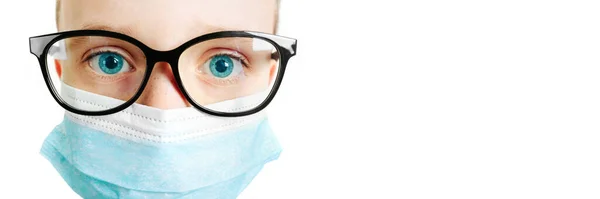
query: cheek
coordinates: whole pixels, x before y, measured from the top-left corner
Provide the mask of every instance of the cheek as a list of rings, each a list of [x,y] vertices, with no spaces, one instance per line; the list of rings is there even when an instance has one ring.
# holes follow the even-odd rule
[[[244,93],[245,95],[249,95],[264,91],[269,89],[270,87],[270,83],[272,82],[272,78],[277,74],[274,74],[276,70],[270,69],[266,70],[264,70],[259,73],[254,74],[248,77],[244,84],[249,86],[247,86],[243,87]]]
[[[140,82],[143,81],[141,77],[131,76],[120,81],[117,85],[120,85],[114,90],[118,92],[114,95],[121,94],[125,94],[128,96],[132,96],[138,91],[141,84]]]
[[[55,68],[60,79],[60,81],[72,86],[79,86],[81,80],[80,80],[78,75],[76,75],[80,73],[76,67],[71,67],[76,63],[73,63],[68,60],[64,61],[55,61]]]

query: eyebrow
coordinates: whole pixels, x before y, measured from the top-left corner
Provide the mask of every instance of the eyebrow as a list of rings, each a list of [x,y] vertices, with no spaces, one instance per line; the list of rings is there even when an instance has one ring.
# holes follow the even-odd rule
[[[130,25],[119,27],[115,27],[94,23],[84,25],[81,29],[84,30],[101,30],[115,32],[131,36],[134,36],[135,31],[134,30]],[[233,30],[237,30],[239,29],[231,28],[227,28],[222,26],[210,25],[206,24],[202,22],[198,22],[197,24],[202,24],[204,25],[195,26],[190,29],[194,32],[198,32],[199,33],[193,37],[195,37],[210,33],[224,31]]]
[[[97,23],[90,23],[82,26],[81,30],[101,30],[120,33],[135,38],[136,34],[135,28],[134,30],[135,25],[128,25],[117,27],[110,26]],[[232,30],[239,30],[232,28],[226,28],[226,27],[207,24],[202,21],[196,21],[196,24],[200,24],[202,25],[197,25],[190,28],[191,29],[188,30],[198,34],[193,35],[190,39],[192,39],[202,35],[216,32]]]
[[[101,30],[115,32],[123,34],[132,36],[132,35],[134,32],[131,26],[119,27],[113,27],[99,24],[91,23],[92,24],[87,24],[82,27],[81,29],[84,30]]]
[[[89,23],[82,26],[81,30],[102,30],[106,31],[115,32],[127,35],[135,38],[135,31],[132,25],[128,25],[117,27],[110,26],[97,23]],[[198,34],[194,35],[192,39],[202,35],[216,32],[232,30],[240,30],[238,29],[228,28],[221,26],[211,25],[198,20],[196,24],[202,24],[200,25],[194,26],[189,30],[194,32],[198,32]],[[228,44],[236,44],[237,49],[235,50],[240,50],[238,46],[246,46],[251,49],[253,40],[243,40],[235,42],[237,40],[230,38],[220,38]],[[86,40],[82,38],[80,39],[78,38],[71,42],[72,46],[78,46]]]

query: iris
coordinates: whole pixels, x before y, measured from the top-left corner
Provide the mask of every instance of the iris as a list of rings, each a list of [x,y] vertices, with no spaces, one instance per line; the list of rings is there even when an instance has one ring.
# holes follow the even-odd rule
[[[228,56],[223,55],[220,55],[216,56],[211,59],[209,67],[212,74],[217,77],[220,78],[225,78],[232,74],[234,68],[234,64],[232,59]]]
[[[115,53],[106,52],[101,54],[98,60],[98,65],[99,67],[102,71],[103,72],[107,74],[115,74],[122,70],[122,69],[124,65],[124,58],[121,56]]]

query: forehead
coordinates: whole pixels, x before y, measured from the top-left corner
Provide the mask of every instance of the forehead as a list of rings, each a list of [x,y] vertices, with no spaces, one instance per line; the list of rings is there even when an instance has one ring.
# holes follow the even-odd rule
[[[123,32],[149,45],[158,48],[171,48],[199,35],[222,30],[245,30],[272,33],[275,25],[275,14],[277,7],[275,0],[108,0],[96,1],[62,0],[58,25],[60,31],[102,28]]]

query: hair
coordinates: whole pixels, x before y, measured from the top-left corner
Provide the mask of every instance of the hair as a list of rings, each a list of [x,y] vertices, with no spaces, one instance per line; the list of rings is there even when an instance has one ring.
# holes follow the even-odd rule
[[[276,6],[275,15],[274,28],[273,32],[276,34],[278,32],[279,18],[280,2],[282,0],[276,0]]]
[[[278,32],[279,21],[279,17],[280,3],[281,0],[276,0],[276,6],[275,15],[274,28],[273,32],[276,33]],[[55,17],[57,28],[58,28],[60,12],[61,12],[61,6],[60,1],[62,0],[56,0],[56,12]]]
[[[56,7],[55,17],[57,28],[59,23],[59,18],[61,10],[61,7],[60,0],[56,0],[56,4],[55,8]]]

